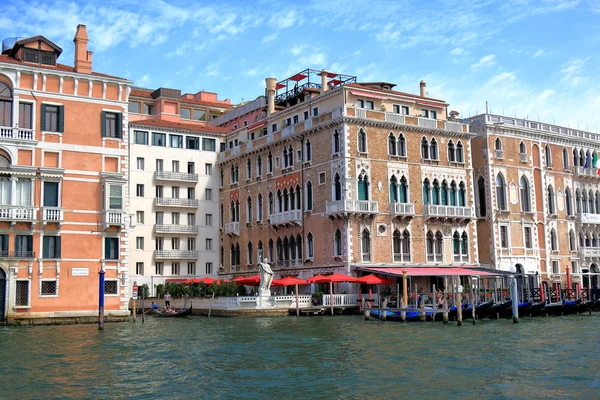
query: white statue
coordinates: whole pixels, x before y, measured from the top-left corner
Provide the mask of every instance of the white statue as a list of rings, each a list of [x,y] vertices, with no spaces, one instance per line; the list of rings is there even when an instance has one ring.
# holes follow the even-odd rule
[[[259,290],[262,294],[263,291],[269,291],[272,283],[274,273],[268,263],[268,259],[265,258],[262,262],[259,263],[260,285]]]

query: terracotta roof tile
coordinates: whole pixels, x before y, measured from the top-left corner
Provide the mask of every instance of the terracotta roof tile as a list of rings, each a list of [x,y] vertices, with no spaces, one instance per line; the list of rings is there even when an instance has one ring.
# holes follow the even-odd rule
[[[150,90],[137,88],[132,88],[130,95],[130,97],[138,97],[152,99],[151,93],[154,91]]]
[[[156,119],[149,119],[145,120],[141,120],[129,122],[131,126],[139,126],[160,127],[164,128],[185,130],[195,132],[200,132],[218,134],[226,134],[232,131],[231,129],[216,127],[208,125],[202,124],[198,124],[186,123]]]
[[[0,55],[0,63],[13,64],[29,66],[37,68],[75,73],[74,67],[58,63],[54,66],[40,64],[28,63],[17,60],[6,55]],[[101,77],[117,79],[126,81],[127,79],[115,76],[100,73],[96,72],[92,72],[91,75]],[[82,75],[87,75],[86,73]]]
[[[368,90],[380,93],[389,93],[403,96],[407,96],[412,97],[424,99],[440,102],[445,104],[447,103],[443,100],[427,97],[422,96],[414,94],[397,91],[391,90],[383,90],[370,87],[361,85],[357,83],[346,84],[345,87],[358,88],[364,90]]]

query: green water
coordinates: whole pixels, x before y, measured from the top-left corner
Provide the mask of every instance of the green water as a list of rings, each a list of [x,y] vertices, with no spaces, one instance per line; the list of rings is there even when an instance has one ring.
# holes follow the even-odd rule
[[[0,398],[109,398],[228,399],[237,398],[260,399],[307,399],[482,398],[565,398],[594,399],[600,397],[600,364],[598,357],[600,338],[600,312],[595,315],[526,319],[515,325],[508,321],[483,321],[472,327],[467,320],[463,327],[438,323],[401,323],[371,321],[367,322],[357,316],[343,316],[260,318],[211,318],[163,319],[147,318],[145,324],[137,323],[108,324],[102,333],[94,325],[0,328]]]

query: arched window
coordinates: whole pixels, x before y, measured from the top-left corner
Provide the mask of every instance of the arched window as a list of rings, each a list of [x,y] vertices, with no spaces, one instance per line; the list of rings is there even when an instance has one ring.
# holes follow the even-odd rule
[[[257,220],[260,221],[263,219],[263,203],[262,194],[259,193],[257,197]]]
[[[588,204],[587,193],[584,189],[582,192],[581,205],[581,212],[586,213],[588,212]]]
[[[288,150],[288,166],[293,166],[294,160],[294,151],[291,145]]]
[[[260,156],[258,156],[257,161],[257,176],[262,176],[262,157]]]
[[[460,240],[460,234],[456,230],[453,235],[453,248],[454,262],[459,262],[461,261]]]
[[[410,233],[405,229],[402,234],[402,261],[405,262],[410,262],[411,260],[410,247],[411,249],[410,240]]]
[[[552,163],[551,150],[550,145],[546,145],[545,148],[545,156],[546,166],[548,167],[552,167]]]
[[[335,233],[334,240],[334,256],[341,256],[342,254],[342,239],[341,232],[338,228]]]
[[[304,161],[308,162],[312,160],[312,149],[310,140],[307,139],[306,143],[305,144],[305,148]]]
[[[451,183],[450,187],[449,200],[449,204],[452,206],[456,206],[456,199],[457,191],[456,184],[454,180],[452,180]]]
[[[275,213],[274,206],[274,202],[273,193],[271,192],[269,192],[268,199],[268,214],[269,216]]]
[[[224,266],[224,248],[222,245],[220,248],[220,266]]]
[[[268,258],[271,262],[275,261],[274,246],[273,240],[271,239],[270,238],[268,245]]]
[[[358,148],[359,152],[364,153],[368,152],[367,151],[367,137],[366,132],[362,129],[360,129],[358,135]]]
[[[426,160],[429,159],[429,144],[428,140],[424,137],[423,136],[421,143],[421,157]]]
[[[456,145],[456,162],[461,163],[465,162],[464,161],[463,145],[462,145],[461,141],[458,141]]]
[[[333,153],[335,154],[340,152],[340,137],[339,133],[336,128],[336,130],[334,132],[332,142],[333,140]]]
[[[588,200],[589,205],[588,210],[588,212],[593,214],[594,212],[595,214],[595,209],[594,204],[595,206],[594,199],[594,195],[592,191],[592,190],[589,191]]]
[[[498,173],[496,180],[496,198],[497,206],[499,210],[507,210],[506,193],[506,188],[504,178],[502,174]]]
[[[598,247],[598,243],[596,234],[594,233],[592,233],[591,238],[591,247],[595,247],[594,248]]]
[[[253,214],[252,205],[252,201],[251,197],[248,197],[247,200],[246,217],[246,221],[247,223],[251,223],[252,221],[252,212]]]
[[[273,161],[272,154],[269,152],[267,159],[267,171],[268,173],[272,173],[273,169]]]
[[[407,203],[408,201],[408,190],[407,179],[403,176],[402,176],[400,181],[399,192],[399,202],[402,203]]]
[[[468,236],[466,232],[463,232],[461,236],[461,261],[463,262],[467,262],[469,261],[468,240]]]
[[[296,185],[296,209],[299,210],[301,209],[301,191],[299,185]],[[293,199],[292,200],[293,202]]]
[[[284,264],[283,263],[284,256],[283,251],[284,253],[283,244],[281,238],[278,238],[277,241],[277,263],[280,265]]]
[[[568,158],[567,157],[568,153],[566,148],[563,148],[563,165],[566,170],[569,166]],[[576,166],[578,165],[578,152],[576,148],[574,149],[573,150],[573,165]]]
[[[436,138],[432,138],[430,144],[430,158],[433,160],[438,160],[438,154],[437,143],[435,139]]]
[[[587,232],[585,235],[585,247],[591,247],[591,243],[589,234]]]
[[[314,258],[314,245],[313,236],[311,232],[310,231],[307,235],[307,258],[312,259]]]
[[[289,210],[289,196],[287,188],[284,188],[283,192],[282,201],[283,208],[279,211],[281,212],[285,212]]]
[[[519,146],[519,150],[520,154],[526,154],[526,147],[524,143],[525,142],[520,142]]]
[[[369,200],[369,184],[368,177],[364,171],[360,174],[358,182],[358,200]]]
[[[371,246],[370,233],[368,229],[364,229],[362,233],[361,247],[362,259],[363,262],[369,262],[371,261],[370,250]]]
[[[428,179],[426,178],[423,183],[423,203],[424,205],[431,204],[430,193],[430,183]]]
[[[342,191],[340,178],[339,174],[336,173],[335,177],[334,178],[334,201],[338,201],[342,199]]]
[[[426,235],[426,245],[427,261],[430,262],[434,262],[435,258],[434,251],[435,253],[435,242],[433,233],[429,230]]]
[[[584,247],[584,241],[582,233],[580,231],[579,236],[579,245],[580,247]]]
[[[576,198],[575,202],[576,208],[577,213],[581,213],[581,198],[579,189],[576,189]]]
[[[7,127],[12,127],[12,108],[13,98],[11,89],[8,85],[3,82],[0,82],[0,126]],[[20,127],[25,128],[28,126],[21,126],[24,124],[20,124]]]
[[[250,159],[248,159],[247,162],[246,179],[251,179],[252,177],[252,164]]]
[[[448,205],[448,186],[446,180],[444,180],[442,181],[441,192],[441,204],[444,205]]]
[[[572,216],[573,215],[572,200],[572,196],[569,188],[567,187],[565,190],[565,200],[566,212],[568,216]]]
[[[228,222],[236,222],[236,215],[235,208],[235,204],[232,200],[230,207],[230,221]]]
[[[283,246],[283,259],[284,261],[288,261],[290,258],[290,248],[289,241],[287,237],[284,237],[282,242]]]
[[[458,197],[458,206],[463,207],[467,206],[466,205],[466,191],[464,182],[461,181],[459,184]]]
[[[236,264],[234,264],[240,266],[240,247],[238,242],[235,247],[235,254]]]
[[[433,183],[432,192],[432,204],[437,205],[441,204],[440,203],[439,183],[437,179],[434,179]]]
[[[397,154],[397,146],[396,139],[393,133],[391,131],[388,137],[388,154],[392,156],[396,156]]]
[[[558,244],[557,239],[556,232],[554,228],[553,227],[550,234],[551,246],[551,250],[553,251],[557,251],[558,249]]]
[[[478,180],[478,202],[479,216],[481,217],[485,217],[486,215],[486,204],[485,185],[485,181],[484,179],[481,175]]]
[[[220,207],[220,228],[224,228],[224,206],[221,202]]]
[[[393,262],[410,262],[410,236],[409,231],[405,229],[402,233],[396,229],[393,234]]]
[[[313,192],[312,185],[311,181],[308,181],[306,187],[306,210],[312,210],[313,208]]]
[[[220,187],[222,188],[224,185],[224,173],[222,169],[221,168],[220,175]]]
[[[556,212],[554,191],[552,185],[549,185],[548,188],[548,194],[547,192],[548,198],[548,210],[549,214],[555,214]]]
[[[394,174],[390,179],[389,192],[390,190],[390,201],[391,203],[398,202],[398,184],[397,179]]]
[[[448,145],[448,160],[449,162],[453,162],[456,161],[455,156],[455,146],[452,140],[449,140]]]
[[[523,175],[520,180],[520,191],[521,209],[522,211],[527,212],[531,211],[530,192],[529,184],[527,179]]]
[[[299,234],[296,237],[296,256],[297,260],[301,260],[302,258],[302,240]]]
[[[402,157],[406,157],[406,140],[403,134],[401,132],[398,137],[398,155]]]
[[[290,236],[289,243],[290,258],[291,260],[295,260],[296,259],[296,255],[297,245],[294,236]]]
[[[569,250],[572,251],[576,251],[576,240],[575,235],[573,230],[570,230],[569,233]]]
[[[581,149],[579,153],[579,165],[580,167],[584,167],[586,161],[583,149]]]
[[[435,262],[442,262],[443,260],[443,236],[441,232],[437,230],[435,240]]]
[[[231,244],[230,259],[230,265],[232,266],[236,266],[237,264],[236,265],[235,251],[235,247],[233,243]]]
[[[290,210],[294,210],[295,208],[295,195],[294,188],[290,188],[289,197],[289,201],[290,205],[289,208]]]
[[[251,242],[248,243],[247,256],[247,263],[248,265],[252,265],[253,263],[253,246]]]
[[[263,245],[262,241],[259,240],[257,248],[257,262],[262,262],[264,259],[264,252]]]
[[[230,175],[230,183],[234,183],[236,182],[235,179],[235,169],[233,165],[231,166]]]
[[[495,143],[495,150],[498,151],[502,151],[503,147],[502,148],[502,143],[500,139],[501,138],[496,138]]]

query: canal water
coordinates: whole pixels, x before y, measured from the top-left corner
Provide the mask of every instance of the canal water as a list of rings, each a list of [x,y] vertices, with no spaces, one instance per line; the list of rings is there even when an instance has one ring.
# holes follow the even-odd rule
[[[600,313],[593,315],[527,319],[515,325],[510,321],[482,321],[473,327],[466,319],[464,327],[434,323],[406,323],[364,321],[360,316],[255,318],[213,318],[161,319],[148,317],[144,323],[107,324],[103,333],[94,325],[20,327],[0,327],[0,398],[72,398],[265,399],[288,398],[321,399],[470,398],[598,398],[600,394]]]

